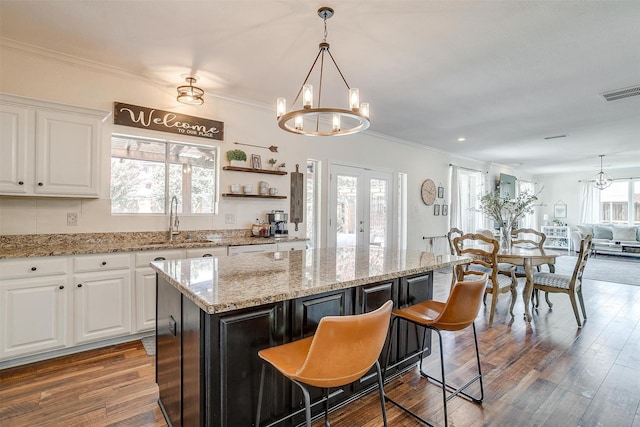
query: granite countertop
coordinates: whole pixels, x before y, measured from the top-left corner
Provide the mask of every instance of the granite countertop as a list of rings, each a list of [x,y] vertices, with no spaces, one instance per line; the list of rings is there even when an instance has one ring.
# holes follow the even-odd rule
[[[167,232],[90,233],[68,234],[52,234],[0,236],[0,259],[74,255],[87,254],[129,252],[152,250],[195,248],[265,244],[280,242],[303,241],[307,239],[294,237],[284,238],[251,237],[249,230],[202,230],[192,232],[184,231],[172,241],[168,240]]]
[[[305,296],[408,276],[468,262],[469,258],[450,255],[437,255],[433,253],[374,247],[361,250],[351,247],[302,250],[271,253],[245,254],[237,256],[171,260],[151,263],[152,267],[166,280],[205,312],[212,314],[261,305]]]

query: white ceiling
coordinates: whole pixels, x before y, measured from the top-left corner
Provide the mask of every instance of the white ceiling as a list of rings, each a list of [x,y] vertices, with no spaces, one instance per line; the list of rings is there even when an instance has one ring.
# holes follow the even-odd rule
[[[510,1],[338,0],[324,1],[300,0],[197,0],[50,0],[42,1],[0,0],[0,34],[3,39],[29,44],[134,72],[172,88],[183,82],[181,75],[194,72],[206,94],[245,99],[275,108],[275,98],[286,97],[290,103],[316,56],[324,26],[316,11],[321,6],[332,6],[337,14],[327,21],[330,49],[351,87],[359,87],[362,100],[371,103],[371,131],[479,160],[510,166],[534,174],[581,170],[597,172],[600,154],[605,154],[605,170],[640,166],[640,95],[607,103],[599,94],[640,84],[640,1]],[[543,138],[565,134],[566,138],[548,140]],[[456,142],[462,135],[468,141]]]

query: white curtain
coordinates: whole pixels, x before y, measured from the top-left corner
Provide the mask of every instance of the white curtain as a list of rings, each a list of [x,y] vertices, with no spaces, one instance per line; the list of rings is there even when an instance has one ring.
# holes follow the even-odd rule
[[[595,224],[600,222],[600,212],[599,208],[600,204],[600,191],[596,188],[588,181],[584,181],[581,183],[582,203],[580,217],[580,224]]]
[[[449,187],[450,191],[449,222],[449,229],[453,227],[461,229],[463,223],[461,205],[461,198],[459,178],[459,166],[450,165],[450,175],[449,179],[450,183]]]
[[[519,228],[527,228],[538,229],[537,224],[537,220],[535,212],[530,214],[525,214],[519,222]],[[536,193],[535,183],[528,181],[518,180],[518,189],[519,193],[527,192],[532,195]]]

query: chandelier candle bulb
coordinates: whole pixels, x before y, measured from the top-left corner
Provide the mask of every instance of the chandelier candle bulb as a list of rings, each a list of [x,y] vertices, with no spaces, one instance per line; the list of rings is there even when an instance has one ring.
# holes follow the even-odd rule
[[[358,111],[360,107],[359,102],[359,89],[355,88],[350,88],[349,91],[349,101],[350,109],[353,111]]]
[[[277,113],[277,119],[279,119],[282,115],[286,113],[286,99],[284,98],[277,98],[277,107],[276,105]]]
[[[332,129],[335,133],[336,132],[340,131],[340,116],[336,114],[334,114],[333,117],[332,125]]]
[[[295,119],[295,124],[294,122],[295,129],[299,130],[303,130],[303,117],[301,116],[296,116]]]
[[[364,103],[364,102],[360,104],[360,113],[365,117],[369,118],[369,103]]]
[[[313,86],[310,84],[305,84],[303,87],[303,108],[308,109],[312,108],[313,100]]]

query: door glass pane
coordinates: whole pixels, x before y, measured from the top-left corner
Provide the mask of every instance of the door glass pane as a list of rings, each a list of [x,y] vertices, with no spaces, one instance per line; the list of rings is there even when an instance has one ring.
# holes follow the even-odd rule
[[[357,192],[358,178],[351,176],[337,175],[337,201],[336,224],[336,247],[347,246],[354,246],[357,242],[357,232],[358,228],[357,215]]]
[[[370,216],[369,220],[370,238],[370,245],[385,247],[387,242],[387,235],[386,230],[388,206],[387,205],[387,181],[378,179],[370,179]]]

